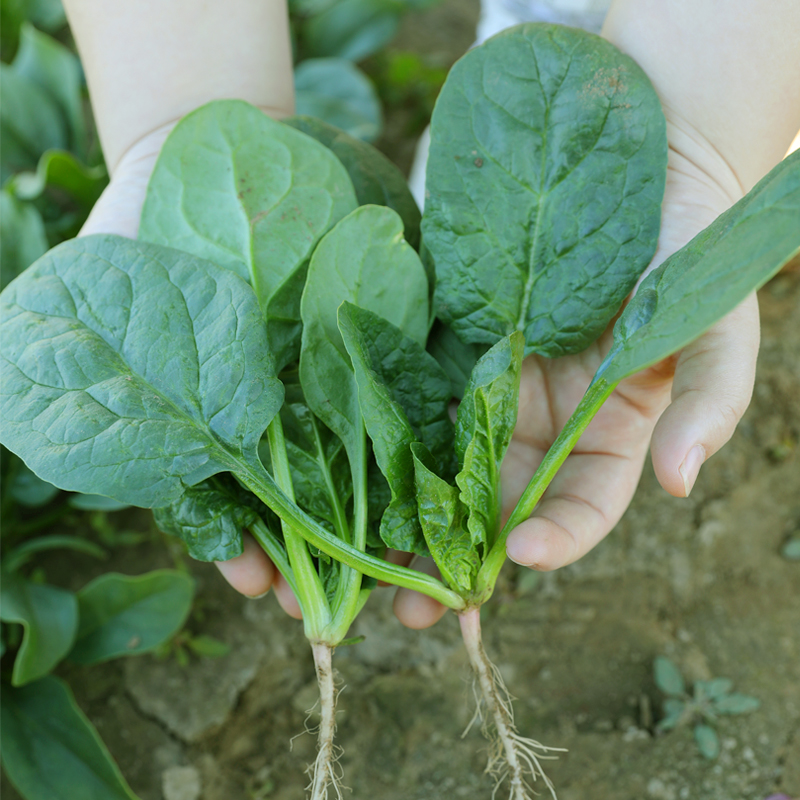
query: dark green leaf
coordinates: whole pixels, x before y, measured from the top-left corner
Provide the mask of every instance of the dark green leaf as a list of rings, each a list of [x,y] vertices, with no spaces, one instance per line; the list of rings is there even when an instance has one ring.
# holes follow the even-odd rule
[[[659,655],[654,662],[654,680],[659,689],[668,695],[681,696],[685,694],[686,690],[683,678],[677,666],[667,658]]]
[[[712,699],[718,698],[729,692],[733,684],[730,679],[722,678],[696,681],[694,684],[694,692],[697,697],[703,699],[707,698]]]
[[[450,328],[437,320],[434,324],[427,346],[428,350],[446,372],[451,382],[451,390],[454,397],[463,398],[464,390],[474,367],[478,360],[487,350],[485,345],[463,343]]]
[[[158,570],[139,576],[131,577],[113,573],[104,574],[87,585],[78,594],[80,621],[76,641],[69,655],[71,660],[83,664],[94,664],[120,656],[137,654],[151,650],[174,635],[183,625],[191,608],[194,592],[194,580],[186,574],[172,570]]]
[[[417,255],[402,238],[402,222],[396,213],[386,207],[364,206],[351,213],[323,238],[312,257],[301,305],[303,331],[300,370],[301,382],[309,407],[343,442],[353,467],[363,437],[356,382],[350,359],[338,328],[337,311],[342,302],[347,301],[383,316],[420,344],[424,343],[427,333],[428,300],[425,274]]]
[[[354,191],[345,169],[326,147],[290,127],[270,119],[260,110],[237,99],[211,102],[183,118],[164,144],[149,184],[139,231],[139,239],[176,247],[231,269],[252,284],[267,320],[270,345],[279,369],[296,357],[300,334],[299,303],[309,256],[323,234],[356,206]]]
[[[24,628],[24,638],[15,660],[12,676],[12,685],[19,686],[31,682],[45,675],[58,664],[69,651],[74,641],[78,623],[78,606],[75,594],[52,586],[33,583],[16,575],[4,574],[0,594],[0,619],[5,622],[22,624]]]
[[[699,724],[694,727],[694,737],[701,754],[706,758],[710,760],[716,759],[720,751],[720,744],[718,736],[715,730],[707,725]]]
[[[71,153],[58,150],[47,150],[40,158],[35,172],[23,172],[16,175],[9,181],[6,188],[18,198],[24,200],[31,200],[39,198],[48,186],[61,190],[67,194],[88,212],[98,199],[108,183],[108,176],[105,166],[87,167],[75,158]]]
[[[347,171],[353,184],[359,205],[371,204],[389,206],[403,218],[405,238],[413,248],[418,249],[420,241],[419,231],[421,215],[404,176],[397,167],[375,148],[318,119],[304,116],[294,116],[282,121],[311,136],[330,149],[341,162]]]
[[[24,506],[33,508],[45,505],[55,498],[59,491],[57,487],[41,479],[28,469],[21,461],[8,486],[8,491],[14,500]]]
[[[527,23],[504,31],[468,53],[451,69],[432,118],[423,235],[436,263],[436,312],[464,341],[493,343],[517,329],[525,332],[526,351],[552,356],[581,351],[602,333],[654,253],[658,236],[667,157],[665,122],[658,97],[641,69],[606,40],[575,28]]]
[[[25,564],[37,553],[54,549],[68,549],[86,554],[103,560],[107,554],[102,548],[90,541],[79,537],[60,534],[54,534],[25,540],[4,556],[3,563],[3,570],[8,573],[18,570]]]
[[[756,698],[741,694],[735,693],[726,695],[717,698],[713,704],[714,711],[719,714],[734,715],[752,712],[760,707],[760,701]]]
[[[4,189],[0,194],[0,292],[10,282],[47,251],[48,244],[44,226],[40,213],[32,204],[19,201],[8,191]]]
[[[12,66],[0,63],[0,95],[3,99],[0,105],[0,146],[2,153],[0,160],[0,182],[4,183],[15,171],[34,169],[42,153],[51,148],[63,149],[68,146],[68,131],[66,122],[57,103],[33,80],[16,72]]]
[[[647,277],[615,325],[613,347],[597,374],[612,384],[665,358],[691,342],[763,284],[800,251],[800,150],[783,160],[743,198]]]
[[[306,22],[302,28],[303,43],[310,55],[339,57],[358,62],[376,52],[392,39],[397,30],[403,4],[395,0],[339,0]]]
[[[230,271],[184,253],[114,236],[94,236],[64,243],[42,258],[2,293],[2,439],[8,448],[22,456],[37,475],[67,490],[102,494],[124,502],[147,507],[167,505],[180,497],[186,487],[244,462],[258,466],[257,447],[260,437],[282,403],[284,389],[273,373],[262,317],[252,290]]]
[[[321,58],[304,60],[295,69],[294,76],[297,114],[318,118],[360,140],[372,142],[381,134],[382,118],[380,102],[372,82],[362,71],[348,60],[337,58]]]
[[[137,800],[94,728],[78,707],[67,685],[56,678],[48,677],[23,688],[3,687],[2,722],[0,733],[2,740],[3,767],[12,783],[26,800]]]
[[[390,484],[392,500],[381,521],[380,536],[387,545],[396,549],[427,555],[427,550],[418,519],[412,456],[409,447],[412,442],[421,441],[432,451],[437,462],[449,467],[453,446],[453,426],[447,413],[451,396],[449,381],[435,360],[415,341],[406,336],[395,326],[375,314],[345,302],[339,310],[339,326],[355,370],[360,407],[378,465]]]
[[[480,558],[472,536],[467,528],[468,508],[461,502],[459,490],[441,479],[432,470],[432,459],[424,446],[417,443],[411,445],[413,456],[415,479],[420,522],[431,554],[444,579],[450,587],[467,593],[472,589],[473,582],[480,566]]]
[[[255,509],[247,504],[248,493],[243,490],[232,480],[225,480],[226,476],[217,476],[188,489],[172,505],[153,509],[156,525],[165,533],[178,537],[186,544],[189,555],[193,558],[202,561],[224,561],[243,554],[243,530],[258,518]]]
[[[469,528],[474,546],[491,547],[500,522],[500,467],[516,423],[524,342],[522,334],[516,331],[494,345],[477,363],[470,377],[457,413],[455,447],[461,469],[455,478],[461,493],[461,499],[469,509]]]
[[[86,128],[82,107],[81,89],[83,80],[79,59],[69,49],[51,37],[37,30],[33,25],[25,24],[21,28],[20,45],[13,66],[15,72],[33,82],[46,92],[59,108],[63,117],[67,121],[70,133],[70,149],[81,154],[86,142]]]

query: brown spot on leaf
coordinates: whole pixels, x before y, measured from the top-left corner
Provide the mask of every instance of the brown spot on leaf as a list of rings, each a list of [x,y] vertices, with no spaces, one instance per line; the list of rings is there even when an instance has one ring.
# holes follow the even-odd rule
[[[474,160],[474,164],[477,168],[481,168],[482,167],[484,162],[482,158],[475,158]]]

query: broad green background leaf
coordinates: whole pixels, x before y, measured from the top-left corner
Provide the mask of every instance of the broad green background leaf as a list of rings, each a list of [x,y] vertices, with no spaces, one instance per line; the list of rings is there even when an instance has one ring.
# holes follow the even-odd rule
[[[428,291],[426,277],[418,256],[402,237],[402,221],[393,210],[378,206],[362,206],[348,216],[323,238],[312,257],[301,305],[303,329],[300,363],[300,379],[309,407],[345,444],[352,469],[360,454],[360,442],[363,436],[356,382],[349,356],[338,328],[337,311],[342,302],[347,301],[383,316],[422,345],[427,335]]]
[[[126,509],[130,507],[130,504],[122,503],[111,498],[95,494],[87,494],[77,493],[70,496],[68,502],[69,506],[76,509],[86,511],[93,511],[112,512]]]
[[[25,24],[21,28],[20,46],[12,66],[16,73],[37,84],[56,103],[68,125],[70,147],[74,152],[81,153],[86,143],[86,127],[82,107],[81,90],[83,81],[81,65],[76,55],[55,39],[37,30],[33,25]]]
[[[477,363],[465,388],[464,395],[457,412],[455,436],[455,446],[461,469],[456,476],[456,482],[461,492],[460,498],[470,510],[468,527],[475,545],[482,544],[490,548],[499,529],[500,501],[500,467],[516,424],[524,341],[521,333],[515,332],[493,346]]]
[[[194,580],[186,574],[172,570],[160,570],[134,577],[111,573],[103,574],[83,588],[78,594],[79,612],[79,626],[74,646],[69,655],[71,660],[81,664],[94,664],[124,655],[134,655],[151,650],[174,635],[183,625],[191,609],[194,592]]]
[[[634,297],[615,324],[613,348],[596,374],[612,384],[665,358],[691,342],[768,280],[800,250],[800,151],[796,151],[780,163],[742,199],[645,278]]]
[[[676,665],[666,657],[658,656],[654,662],[654,679],[657,686],[660,690],[669,695],[676,696],[681,696],[685,694],[686,690],[685,684],[682,676]]]
[[[472,589],[473,581],[480,567],[480,558],[473,538],[467,528],[468,508],[461,502],[459,490],[441,479],[430,469],[433,465],[430,455],[424,445],[417,443],[411,445],[420,522],[431,554],[443,577],[451,588],[468,592]]]
[[[734,715],[752,712],[760,707],[760,701],[756,698],[742,694],[734,693],[717,698],[713,705],[714,711],[720,714]]]
[[[720,744],[718,736],[715,730],[707,725],[699,724],[694,727],[694,737],[701,754],[706,758],[710,760],[716,759],[720,751]]]
[[[437,102],[432,121],[422,236],[437,265],[436,312],[466,342],[493,343],[517,329],[525,332],[526,350],[553,357],[582,350],[602,333],[654,253],[660,224],[660,206],[664,190],[667,148],[664,119],[657,93],[636,63],[598,36],[573,28],[530,23],[506,30],[465,55],[452,69]]]
[[[68,549],[90,555],[103,560],[107,554],[102,548],[90,541],[80,537],[62,534],[51,534],[24,540],[9,552],[4,553],[3,564],[3,570],[7,573],[12,573],[18,570],[32,559],[35,554],[48,550],[57,549]]]
[[[0,184],[17,171],[35,169],[40,155],[49,149],[65,149],[69,142],[68,125],[56,101],[32,79],[18,73],[12,66],[0,63],[0,95],[2,99],[0,106]]]
[[[359,205],[383,205],[391,208],[401,216],[404,224],[404,237],[414,249],[419,249],[421,215],[404,176],[397,167],[375,148],[316,118],[304,116],[295,116],[283,120],[284,124],[288,124],[316,139],[331,150],[341,162],[347,171],[353,184]]]
[[[79,161],[69,152],[57,150],[47,150],[40,158],[35,172],[23,172],[16,175],[7,183],[7,188],[20,200],[32,200],[40,197],[48,186],[61,190],[70,196],[73,200],[84,208],[87,213],[99,198],[108,183],[108,176],[105,166],[87,167]]]
[[[169,506],[153,509],[155,523],[163,532],[178,537],[186,544],[189,555],[193,558],[202,561],[224,561],[243,554],[243,530],[258,518],[255,509],[247,504],[245,498],[248,494],[232,481],[225,481],[223,476],[216,476],[188,489],[182,496]]]
[[[40,213],[32,204],[23,202],[14,197],[11,193],[4,189],[0,194],[0,292],[10,282],[47,251],[48,243],[43,222]]]
[[[3,687],[2,722],[0,733],[2,740],[3,767],[12,783],[27,800],[137,800],[93,726],[78,707],[67,685],[56,678],[48,677],[22,688]]]
[[[322,57],[327,56],[341,57],[353,61],[359,61],[376,52],[391,40],[396,33],[404,4],[398,0],[338,0],[326,9],[306,22],[301,29],[304,48],[310,56]]]
[[[78,605],[75,595],[71,592],[51,586],[33,583],[16,575],[4,574],[0,594],[0,619],[8,623],[21,623],[24,628],[24,637],[14,663],[12,685],[21,686],[44,676],[60,662],[69,651],[75,638],[78,624]]]
[[[24,506],[32,508],[40,507],[50,502],[59,492],[58,488],[35,475],[23,462],[20,461],[6,489],[14,500]]]
[[[435,459],[446,468],[451,466],[454,432],[448,413],[451,396],[449,380],[435,361],[417,342],[406,336],[395,326],[374,313],[345,302],[339,309],[339,327],[355,370],[360,408],[378,465],[389,483],[392,493],[392,500],[381,521],[380,534],[385,544],[400,550],[427,555],[427,549],[418,518],[413,464],[410,446],[415,440],[424,443],[434,454]]]
[[[262,317],[251,288],[230,271],[187,254],[114,236],[92,236],[64,243],[47,254],[6,289],[1,298],[3,351],[0,355],[2,443],[21,456],[37,475],[66,490],[103,494],[123,502],[149,507],[167,505],[180,497],[186,487],[242,462],[257,464],[257,442],[282,403],[284,389],[273,373]]]
[[[279,369],[297,356],[300,335],[299,304],[308,259],[319,238],[340,219],[356,207],[354,191],[344,167],[328,149],[298,131],[273,120],[258,109],[240,100],[226,100],[209,103],[183,118],[170,135],[162,149],[149,184],[138,236],[143,240],[179,248],[230,269],[252,284],[267,320],[270,345]]]
[[[363,141],[372,142],[381,134],[382,116],[380,101],[371,80],[349,60],[338,58],[321,58],[302,61],[294,70],[296,109],[298,114],[318,118]]]

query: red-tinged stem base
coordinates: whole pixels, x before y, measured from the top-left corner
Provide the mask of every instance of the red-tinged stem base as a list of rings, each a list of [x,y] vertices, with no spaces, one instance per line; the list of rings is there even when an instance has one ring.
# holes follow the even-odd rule
[[[312,782],[308,789],[310,800],[327,800],[329,789],[333,790],[335,797],[341,800],[342,796],[336,764],[340,751],[334,743],[336,725],[335,720],[337,693],[335,689],[332,662],[333,648],[325,644],[313,643],[312,648],[320,694],[320,718],[317,755],[313,767],[309,767],[312,777]]]
[[[542,769],[539,760],[556,758],[550,753],[563,752],[562,748],[547,747],[536,741],[520,736],[515,727],[511,700],[498,669],[487,657],[482,644],[479,607],[458,614],[462,635],[480,693],[476,691],[477,707],[474,719],[481,719],[483,733],[491,743],[490,757],[486,770],[497,779],[495,794],[506,780],[509,784],[509,800],[530,800],[535,793],[529,782],[541,779],[555,800],[556,793],[553,785]]]

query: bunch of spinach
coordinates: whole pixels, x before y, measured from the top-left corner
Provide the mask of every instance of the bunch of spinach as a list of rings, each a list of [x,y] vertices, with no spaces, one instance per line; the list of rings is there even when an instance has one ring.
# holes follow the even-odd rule
[[[517,734],[508,701],[480,642],[479,608],[492,594],[511,528],[525,519],[597,410],[620,380],[680,349],[764,282],[800,248],[800,166],[797,155],[780,165],[746,197],[646,279],[615,325],[613,348],[506,524],[501,527],[499,469],[515,423],[521,361],[527,351],[551,356],[581,350],[609,323],[655,250],[666,159],[664,124],[657,98],[639,67],[595,36],[552,26],[528,25],[506,32],[468,54],[451,72],[434,113],[423,248],[424,264],[408,244],[420,216],[389,166],[366,146],[311,120],[289,121],[315,140],[235,100],[210,104],[183,119],[164,146],[148,190],[138,243],[106,235],[64,244],[47,255],[3,292],[3,441],[53,483],[156,509],[160,525],[185,538],[194,557],[211,560],[241,553],[241,528],[247,526],[296,592],[317,666],[323,712],[312,797],[321,800],[334,781],[334,696],[330,657],[378,579],[424,592],[457,611],[498,745],[491,763],[515,800],[528,797],[527,774],[544,777],[538,760],[550,750]],[[434,557],[443,581],[380,560],[386,545]],[[447,415],[457,373],[489,345],[463,384],[455,426]],[[434,309],[443,333],[430,349],[447,357],[442,365],[425,348],[429,336],[432,263],[435,267]]]

